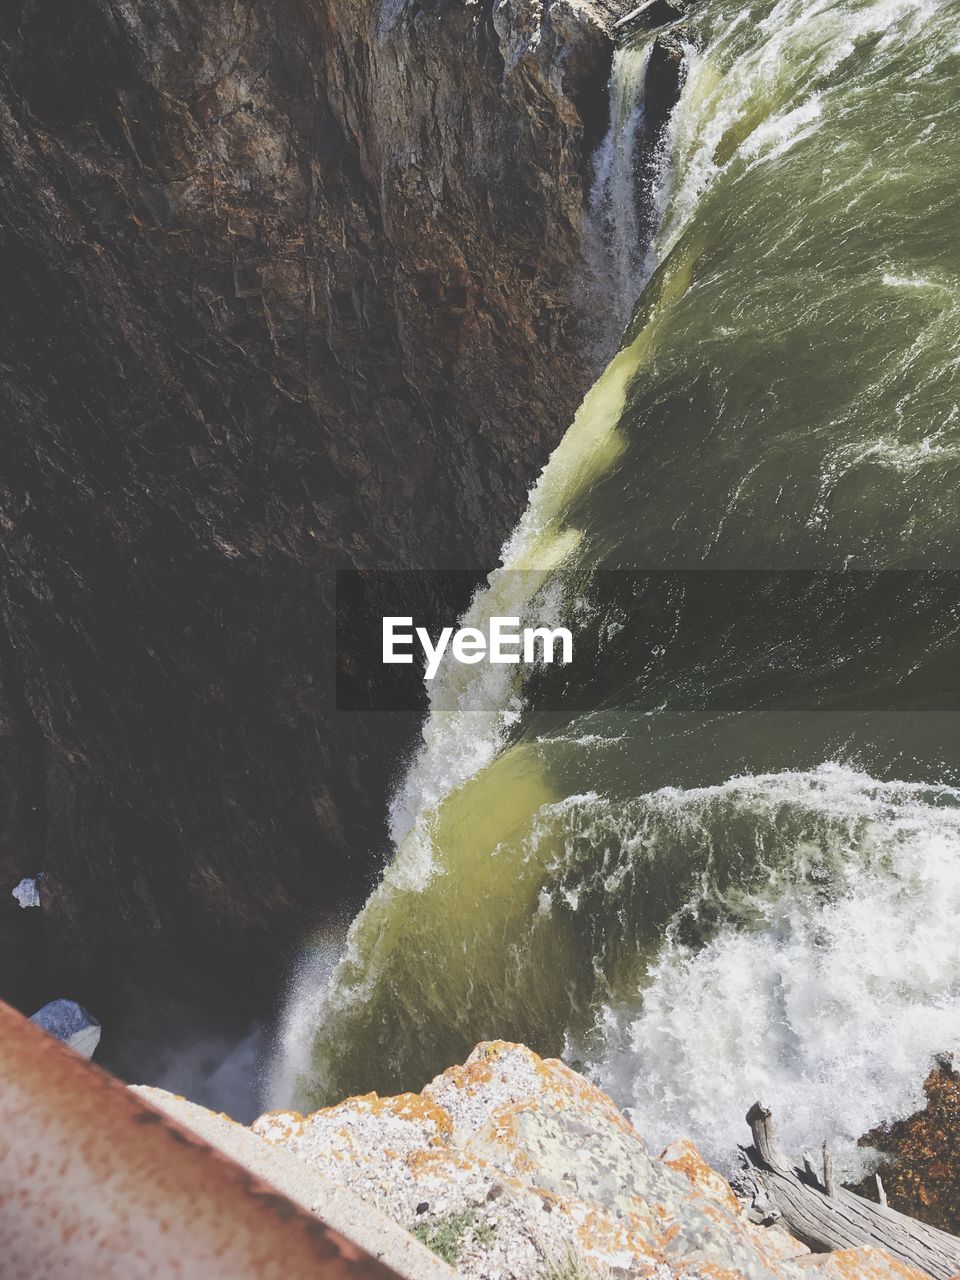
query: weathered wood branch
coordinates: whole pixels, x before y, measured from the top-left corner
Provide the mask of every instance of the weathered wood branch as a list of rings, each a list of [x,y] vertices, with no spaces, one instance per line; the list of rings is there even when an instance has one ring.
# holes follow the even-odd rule
[[[948,1280],[960,1274],[960,1239],[880,1204],[875,1204],[833,1183],[832,1159],[825,1144],[823,1182],[814,1173],[812,1159],[805,1157],[805,1168],[796,1167],[778,1145],[770,1109],[757,1102],[745,1116],[752,1132],[753,1145],[743,1150],[747,1165],[742,1181],[752,1195],[755,1208],[778,1222],[817,1253],[867,1245],[883,1248],[897,1260],[920,1269],[937,1280]]]
[[[827,1196],[831,1198],[835,1198],[836,1192],[833,1169],[833,1162],[832,1153],[827,1142],[824,1142],[822,1147],[823,1161],[823,1188]]]

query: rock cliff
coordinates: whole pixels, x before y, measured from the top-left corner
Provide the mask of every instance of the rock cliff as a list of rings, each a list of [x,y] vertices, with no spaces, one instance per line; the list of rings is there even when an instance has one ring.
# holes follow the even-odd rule
[[[815,1255],[780,1228],[752,1223],[726,1181],[706,1164],[690,1141],[676,1141],[657,1157],[607,1096],[557,1060],[543,1060],[524,1046],[495,1042],[478,1046],[465,1064],[448,1069],[417,1094],[357,1097],[308,1116],[287,1112],[268,1113],[243,1133],[158,1090],[139,1090],[143,1097],[201,1133],[270,1182],[270,1163],[279,1151],[413,1233],[462,1276],[486,1280],[584,1280],[609,1276],[733,1280],[800,1280],[814,1271],[826,1280],[921,1280],[922,1275],[872,1247]],[[385,1241],[376,1215],[372,1224],[390,1262],[398,1241]],[[264,1140],[259,1150],[249,1141],[253,1134]]]
[[[43,928],[0,892],[5,993],[25,1008],[67,993],[112,1018],[119,975],[195,984],[213,1004],[232,990],[253,1010],[273,989],[299,928],[367,888],[383,846],[383,796],[417,725],[337,717],[330,703],[332,572],[339,567],[489,564],[593,372],[583,298],[582,228],[594,145],[604,127],[616,0],[259,0],[12,1],[0,15],[0,399],[3,427],[0,688],[0,871],[10,886],[43,868]]]

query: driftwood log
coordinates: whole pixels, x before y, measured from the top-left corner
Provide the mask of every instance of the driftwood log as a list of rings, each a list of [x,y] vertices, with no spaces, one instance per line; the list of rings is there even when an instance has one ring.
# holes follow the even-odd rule
[[[914,1266],[937,1280],[950,1280],[960,1274],[960,1238],[917,1221],[882,1204],[876,1204],[835,1184],[829,1148],[824,1145],[822,1174],[818,1176],[808,1155],[802,1168],[794,1165],[779,1147],[775,1133],[770,1109],[757,1102],[745,1116],[752,1132],[753,1146],[743,1149],[745,1167],[738,1184],[748,1194],[756,1217],[767,1222],[777,1222],[817,1253],[867,1245],[881,1247],[899,1261]]]

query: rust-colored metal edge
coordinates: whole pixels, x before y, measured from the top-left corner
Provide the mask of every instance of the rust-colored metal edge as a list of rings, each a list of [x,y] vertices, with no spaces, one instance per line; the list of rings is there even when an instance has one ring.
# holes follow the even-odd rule
[[[397,1280],[397,1273],[297,1206],[129,1091],[122,1083],[85,1061],[0,1001],[0,1274],[4,1280],[229,1280]]]

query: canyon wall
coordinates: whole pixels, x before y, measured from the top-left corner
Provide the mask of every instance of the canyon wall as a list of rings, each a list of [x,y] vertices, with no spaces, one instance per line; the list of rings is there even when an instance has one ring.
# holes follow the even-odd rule
[[[519,0],[363,0],[13,0],[0,14],[0,344],[3,459],[0,480],[2,550],[0,925],[4,994],[25,1008],[51,995],[73,995],[109,1015],[128,981],[201,987],[207,1002],[234,991],[254,1010],[268,998],[303,926],[367,890],[384,849],[384,797],[418,726],[338,717],[331,703],[333,571],[352,566],[426,567],[490,563],[595,368],[586,313],[582,237],[594,146],[604,130],[615,4]],[[20,913],[7,887],[43,868],[43,910]]]

